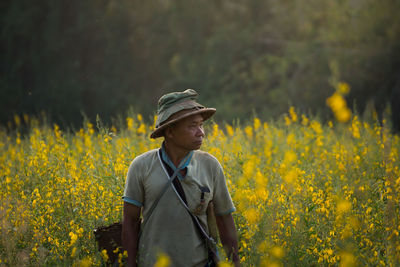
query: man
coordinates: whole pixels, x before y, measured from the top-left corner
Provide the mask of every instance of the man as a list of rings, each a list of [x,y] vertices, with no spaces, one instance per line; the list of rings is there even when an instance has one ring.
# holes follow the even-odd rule
[[[200,150],[204,136],[203,122],[211,117],[216,110],[212,108],[206,108],[196,102],[197,92],[192,89],[188,89],[182,92],[174,92],[161,97],[158,104],[158,115],[154,132],[149,136],[152,138],[165,137],[161,148],[149,151],[135,158],[129,168],[124,193],[123,223],[122,238],[123,247],[128,253],[128,266],[153,266],[161,252],[165,253],[171,260],[171,266],[185,267],[196,266],[203,267],[209,264],[206,238],[201,233],[201,228],[208,234],[210,230],[207,221],[208,208],[213,207],[220,238],[225,250],[236,266],[240,266],[235,225],[231,214],[235,209],[227,188],[222,168],[217,159],[209,154]],[[140,215],[142,215],[143,223],[141,223]]]

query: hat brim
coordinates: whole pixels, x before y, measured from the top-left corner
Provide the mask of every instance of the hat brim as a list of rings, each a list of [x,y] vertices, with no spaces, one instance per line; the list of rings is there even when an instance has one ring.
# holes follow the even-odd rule
[[[202,115],[203,119],[203,121],[205,121],[214,115],[216,111],[216,109],[212,108],[203,108],[201,109],[196,109],[186,112],[183,114],[166,122],[154,130],[150,137],[154,139],[160,137],[164,136],[163,131],[169,126],[181,120],[191,116],[194,115]]]

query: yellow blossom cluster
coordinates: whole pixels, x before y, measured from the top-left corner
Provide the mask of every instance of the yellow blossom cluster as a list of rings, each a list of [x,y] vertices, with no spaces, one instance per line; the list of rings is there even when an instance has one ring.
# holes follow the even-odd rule
[[[214,155],[223,166],[228,186],[237,210],[233,215],[237,228],[242,266],[398,266],[400,262],[400,160],[400,138],[390,132],[385,121],[381,124],[363,121],[354,115],[346,127],[322,124],[319,120],[298,114],[292,107],[288,115],[279,120],[266,123],[257,118],[240,125],[226,125],[209,122],[206,126],[207,137],[202,149]],[[92,229],[121,220],[123,187],[128,166],[134,157],[146,151],[160,146],[161,141],[148,138],[155,122],[146,123],[141,115],[134,115],[109,128],[86,122],[82,128],[75,131],[63,131],[56,125],[51,126],[28,116],[15,118],[16,130],[0,130],[0,266],[102,266],[108,259],[107,253],[97,250]],[[170,259],[161,253],[156,266],[170,266]],[[231,266],[225,260],[220,266]],[[121,250],[120,259],[126,257]]]
[[[350,89],[349,85],[346,83],[340,82],[342,83],[338,83],[335,93],[326,100],[327,105],[331,108],[336,118],[339,122],[346,122],[350,120],[351,116],[351,111],[347,106],[344,96],[349,93]]]

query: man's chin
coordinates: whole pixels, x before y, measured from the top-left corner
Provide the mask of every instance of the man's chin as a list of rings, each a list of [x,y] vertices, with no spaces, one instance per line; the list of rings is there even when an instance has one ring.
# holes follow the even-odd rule
[[[193,149],[193,150],[197,150],[200,149],[200,148],[202,144],[202,142],[198,142],[194,144]]]

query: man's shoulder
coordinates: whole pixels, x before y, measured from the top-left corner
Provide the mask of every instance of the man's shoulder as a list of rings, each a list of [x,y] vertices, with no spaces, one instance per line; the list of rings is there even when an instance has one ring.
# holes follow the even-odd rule
[[[157,153],[158,149],[153,149],[139,155],[134,158],[131,164],[132,165],[139,165],[152,163],[157,156]]]
[[[209,153],[201,150],[196,150],[194,153],[196,160],[204,162],[204,163],[216,166],[219,166],[220,164],[220,163],[216,157]]]

